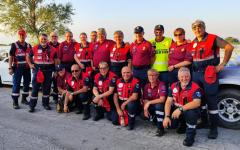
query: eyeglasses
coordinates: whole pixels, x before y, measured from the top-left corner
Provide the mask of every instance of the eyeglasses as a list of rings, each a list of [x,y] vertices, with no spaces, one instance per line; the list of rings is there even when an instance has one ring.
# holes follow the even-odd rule
[[[50,37],[55,37],[55,38],[59,36],[52,36]]]
[[[175,37],[184,35],[181,33],[179,34],[174,34]]]
[[[147,76],[159,76],[156,74],[150,74]]]
[[[79,70],[71,70],[72,73],[77,72],[79,72]]]

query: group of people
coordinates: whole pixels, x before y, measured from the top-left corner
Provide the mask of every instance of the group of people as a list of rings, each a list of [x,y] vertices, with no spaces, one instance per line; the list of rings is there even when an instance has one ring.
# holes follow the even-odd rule
[[[178,133],[186,133],[186,137],[182,144],[186,146],[193,146],[196,130],[197,122],[200,117],[202,123],[198,125],[204,127],[209,126],[209,130],[208,139],[216,139],[218,135],[218,111],[216,97],[218,90],[218,72],[222,70],[229,60],[233,50],[233,46],[218,36],[213,34],[207,33],[205,24],[202,20],[197,20],[192,23],[192,30],[196,37],[193,41],[185,40],[185,32],[183,28],[178,28],[174,30],[174,39],[164,36],[164,25],[156,25],[154,29],[155,38],[148,41],[144,37],[144,28],[138,25],[134,30],[135,38],[134,42],[130,43],[124,42],[124,36],[123,32],[119,30],[114,33],[114,41],[107,39],[107,35],[104,28],[100,28],[96,31],[91,32],[91,42],[88,42],[86,33],[80,33],[80,43],[73,39],[73,34],[69,30],[65,34],[65,41],[58,43],[58,36],[56,32],[52,32],[48,41],[48,34],[39,34],[39,44],[33,47],[25,41],[26,37],[26,33],[24,29],[19,29],[18,34],[19,40],[11,45],[9,64],[9,72],[13,77],[13,81],[12,96],[14,109],[19,109],[18,99],[20,95],[20,86],[22,76],[23,82],[22,103],[30,106],[29,112],[34,113],[38,98],[38,93],[41,86],[42,88],[42,105],[46,110],[50,110],[49,100],[51,88],[51,84],[53,84],[53,99],[57,104],[57,111],[66,113],[76,108],[78,114],[83,113],[83,120],[88,120],[91,116],[90,105],[92,103],[94,110],[92,115],[94,122],[104,118],[106,112],[106,118],[116,125],[128,126],[128,130],[133,130],[135,125],[135,116],[143,112],[143,117],[155,123],[157,127],[157,136],[164,136],[164,128],[177,128]],[[27,100],[29,93],[29,85],[31,81],[31,74],[30,70],[32,70],[32,90],[29,103]],[[223,59],[220,63],[220,48],[225,50]]]

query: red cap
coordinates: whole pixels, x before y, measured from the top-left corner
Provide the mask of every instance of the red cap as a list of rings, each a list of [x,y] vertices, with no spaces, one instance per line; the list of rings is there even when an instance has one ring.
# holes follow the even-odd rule
[[[42,71],[40,70],[38,70],[36,77],[36,81],[39,83],[43,83],[44,81],[44,75]]]
[[[21,28],[21,29],[18,30],[18,35],[26,35],[26,31],[25,30]]]
[[[204,78],[206,82],[206,83],[211,84],[215,83],[217,79],[217,74],[215,66],[208,66],[205,71]]]

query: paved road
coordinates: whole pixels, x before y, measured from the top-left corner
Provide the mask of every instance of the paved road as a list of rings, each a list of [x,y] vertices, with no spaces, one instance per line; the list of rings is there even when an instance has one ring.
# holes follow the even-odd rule
[[[37,106],[37,112],[32,114],[28,112],[28,107],[21,105],[21,110],[13,110],[10,96],[11,88],[0,88],[0,150],[59,150],[124,150],[122,149],[131,150],[176,150],[187,149],[182,144],[185,135],[179,135],[172,131],[168,131],[165,136],[160,138],[155,136],[156,128],[149,123],[145,122],[138,118],[136,123],[137,125],[135,131],[129,131],[124,128],[114,126],[106,120],[100,120],[98,123],[91,120],[85,121],[81,121],[82,115],[76,115],[75,113],[63,114],[57,114],[54,110],[50,111],[43,110],[40,103]],[[219,132],[219,138],[216,140],[207,140],[207,130],[203,129],[197,131],[196,141],[193,147],[188,149],[199,150],[197,149],[210,150],[240,150],[240,130],[230,130],[221,128]]]

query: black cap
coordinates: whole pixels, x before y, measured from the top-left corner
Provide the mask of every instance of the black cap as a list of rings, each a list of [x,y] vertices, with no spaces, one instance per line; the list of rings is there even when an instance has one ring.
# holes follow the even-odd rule
[[[144,31],[143,27],[139,26],[137,26],[136,28],[135,26],[134,33],[143,33]]]
[[[156,25],[154,29],[155,30],[159,30],[164,31],[164,26],[160,24],[158,25]]]
[[[60,64],[61,65],[57,65],[56,67],[56,71],[60,71],[64,69],[64,66]]]

